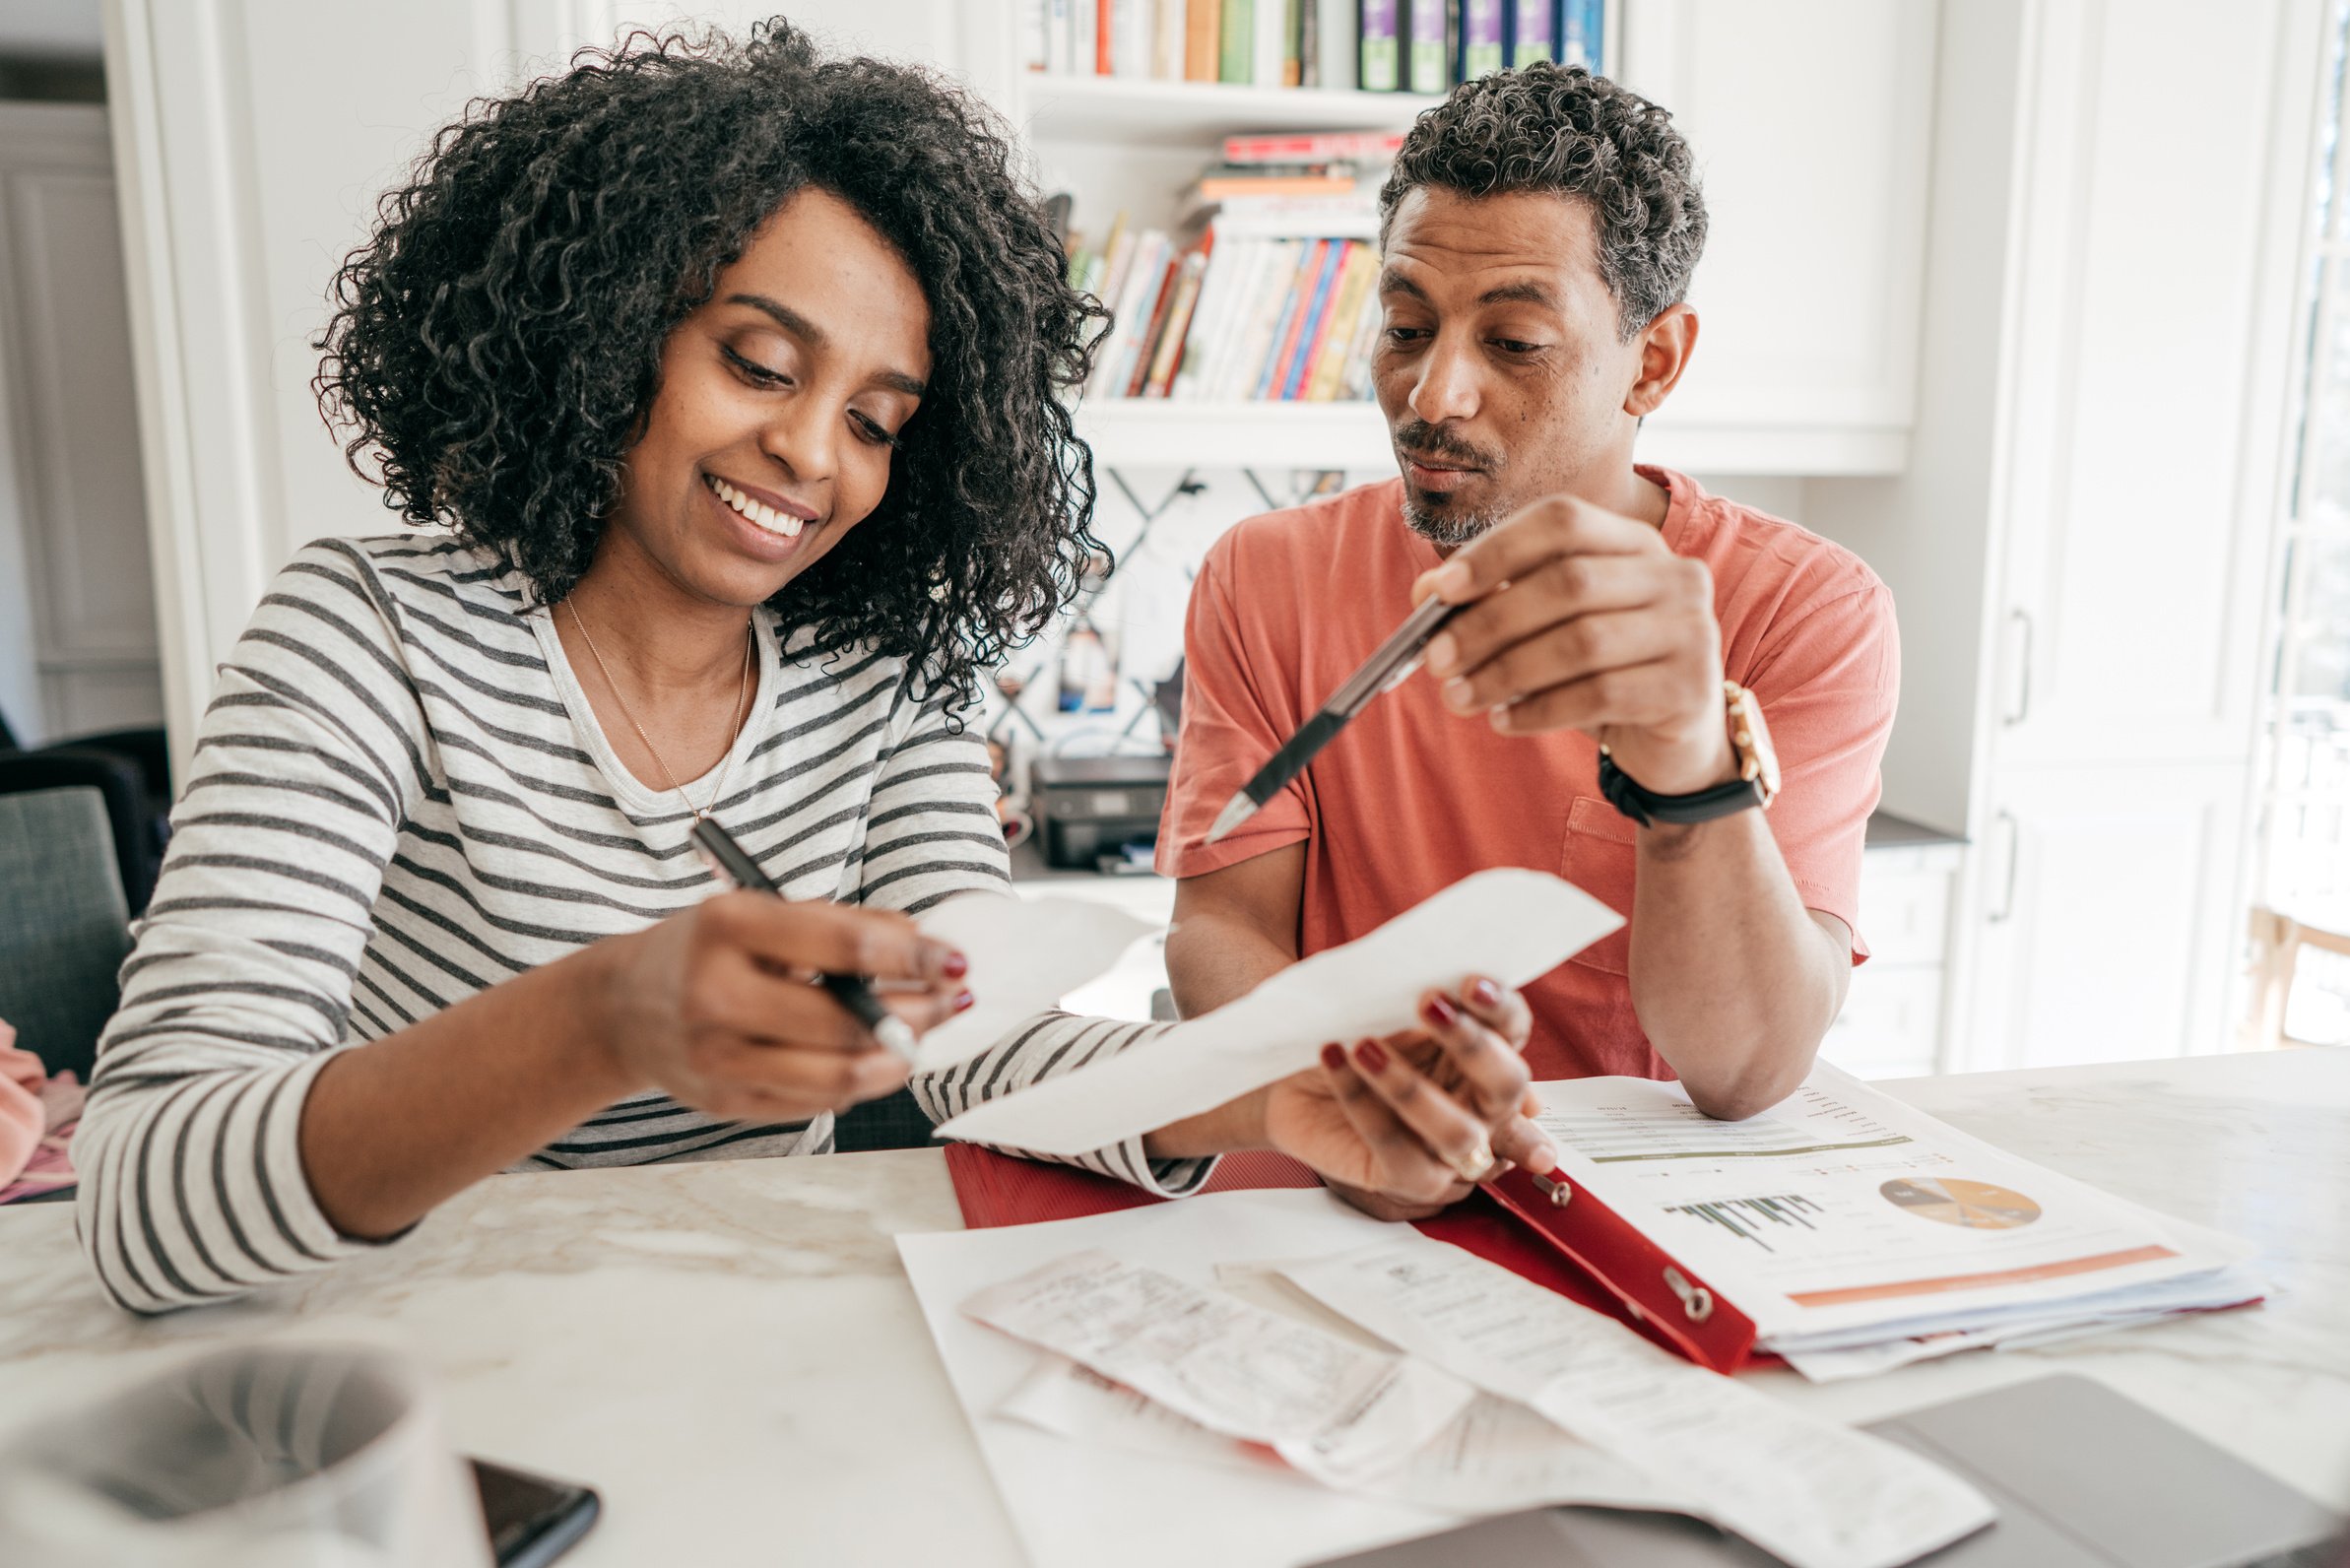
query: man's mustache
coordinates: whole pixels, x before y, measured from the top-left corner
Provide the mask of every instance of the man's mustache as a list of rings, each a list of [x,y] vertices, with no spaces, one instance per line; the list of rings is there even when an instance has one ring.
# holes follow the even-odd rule
[[[1434,463],[1489,471],[1500,466],[1497,459],[1446,433],[1440,426],[1417,420],[1408,420],[1395,429],[1393,438],[1398,449],[1406,456]]]

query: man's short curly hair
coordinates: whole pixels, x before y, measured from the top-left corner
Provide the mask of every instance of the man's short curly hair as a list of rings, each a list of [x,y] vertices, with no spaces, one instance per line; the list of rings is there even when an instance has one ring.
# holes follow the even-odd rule
[[[1407,135],[1379,199],[1383,230],[1404,196],[1414,189],[1437,186],[1471,198],[1523,192],[1553,192],[1588,202],[1597,222],[1599,273],[1618,302],[1620,335],[1627,341],[1665,309],[1683,300],[1706,238],[1707,217],[1691,151],[1663,107],[1582,67],[1545,62],[1485,76],[1456,88],[1443,103],[1421,114]]]
[[[962,92],[917,69],[861,58],[823,58],[802,32],[777,19],[745,37],[637,34],[507,98],[476,101],[380,204],[376,232],[341,268],[314,389],[355,469],[385,488],[387,508],[508,554],[544,602],[559,601],[584,574],[656,394],[662,346],[765,220],[798,190],[821,188],[855,208],[909,263],[930,303],[933,369],[876,513],[771,601],[790,626],[812,628],[819,651],[871,642],[968,694],[979,670],[1029,638],[1069,598],[1101,545],[1092,537],[1093,469],[1060,393],[1083,382],[1103,312],[1066,284],[1064,254],[1033,194],[1015,173],[1010,132]]]

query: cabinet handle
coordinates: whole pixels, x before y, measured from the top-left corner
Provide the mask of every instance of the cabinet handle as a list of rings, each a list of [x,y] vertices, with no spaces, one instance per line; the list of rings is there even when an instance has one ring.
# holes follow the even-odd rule
[[[2020,652],[2018,656],[2018,686],[2014,709],[2001,717],[2004,726],[2013,727],[2024,722],[2030,710],[2034,626],[2032,618],[2026,610],[2019,608],[2010,611],[2009,625],[2021,624]]]
[[[2004,823],[2006,830],[2006,854],[2001,893],[1995,908],[1986,916],[1989,924],[2004,924],[2013,914],[2020,833],[2020,829],[2014,815],[2003,809],[1995,815],[1994,823]]]

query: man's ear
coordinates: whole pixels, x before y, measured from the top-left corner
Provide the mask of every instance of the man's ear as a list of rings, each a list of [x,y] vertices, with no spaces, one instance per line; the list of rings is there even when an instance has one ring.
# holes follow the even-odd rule
[[[1691,358],[1698,338],[1699,320],[1694,308],[1682,302],[1661,312],[1641,331],[1638,341],[1639,359],[1636,377],[1626,394],[1623,410],[1637,419],[1644,418],[1664,404],[1679,380]]]

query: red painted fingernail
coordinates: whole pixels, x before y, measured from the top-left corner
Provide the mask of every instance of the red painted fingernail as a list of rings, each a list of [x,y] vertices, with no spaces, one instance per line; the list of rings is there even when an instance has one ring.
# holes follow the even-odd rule
[[[1388,1065],[1388,1057],[1384,1049],[1376,1040],[1366,1039],[1356,1046],[1356,1057],[1363,1067],[1373,1073],[1384,1072]]]
[[[952,1003],[952,1011],[958,1013],[971,1008],[975,1003],[975,998],[970,991],[966,990],[957,994]]]
[[[1342,1068],[1345,1064],[1345,1057],[1341,1047],[1335,1043],[1328,1043],[1321,1050],[1321,1061],[1326,1068],[1335,1071]]]
[[[1469,991],[1470,997],[1477,1005],[1487,1008],[1497,1007],[1501,1000],[1500,990],[1494,982],[1488,979],[1481,978],[1472,982]]]
[[[1446,998],[1438,994],[1427,999],[1422,1008],[1423,1016],[1435,1027],[1450,1028],[1458,1019],[1458,1012]]]
[[[968,973],[969,965],[967,957],[959,951],[950,951],[942,962],[942,972],[947,979],[961,979]]]

